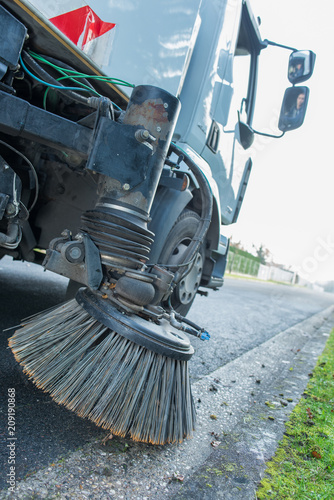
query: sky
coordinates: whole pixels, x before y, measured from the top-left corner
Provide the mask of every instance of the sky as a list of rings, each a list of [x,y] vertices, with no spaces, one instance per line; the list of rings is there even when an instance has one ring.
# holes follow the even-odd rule
[[[333,107],[328,90],[333,74],[332,39],[331,35],[334,4],[329,0],[312,1],[308,0],[251,0],[254,15],[261,17],[260,33],[264,38],[299,49],[310,49],[317,54],[314,72],[310,80],[301,84],[309,87],[310,95],[305,121],[300,129],[288,132],[280,139],[269,139],[258,136],[254,142],[253,169],[239,218],[237,223],[226,228],[233,241],[241,241],[248,250],[254,245],[258,247],[262,244],[270,250],[274,261],[294,270],[310,282],[334,280],[334,229],[333,212],[334,162],[332,157],[333,127],[331,122]],[[265,131],[274,130],[273,124],[279,111],[285,88],[291,86],[286,76],[290,51],[270,46],[261,55],[256,108],[253,125],[256,130]]]

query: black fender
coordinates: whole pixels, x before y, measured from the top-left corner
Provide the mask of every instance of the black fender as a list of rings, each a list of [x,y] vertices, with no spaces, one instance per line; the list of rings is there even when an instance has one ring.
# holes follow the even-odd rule
[[[162,251],[169,233],[174,225],[177,219],[193,198],[193,193],[189,190],[181,191],[171,188],[159,186],[151,210],[151,221],[148,228],[155,233],[154,243],[152,244],[149,262],[151,264],[158,264],[159,257]],[[201,285],[205,287],[211,282],[212,276],[217,259],[217,254],[219,257],[220,235],[220,218],[217,200],[213,197],[213,209],[211,222],[206,237],[205,260]]]
[[[216,262],[216,253],[219,249],[220,235],[220,216],[217,201],[215,197],[213,197],[213,207],[211,220],[209,228],[206,235],[206,240],[205,257],[201,285],[205,287],[210,283]]]
[[[150,255],[150,264],[157,264],[160,255],[165,244],[166,239],[175,222],[184,209],[194,197],[189,189],[182,191],[176,189],[165,187],[159,187],[156,193],[150,213],[151,220],[148,226],[149,230],[155,234],[154,242],[152,245]]]

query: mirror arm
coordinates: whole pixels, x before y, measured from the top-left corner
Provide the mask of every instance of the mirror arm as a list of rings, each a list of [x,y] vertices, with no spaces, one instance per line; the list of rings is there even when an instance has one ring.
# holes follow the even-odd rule
[[[252,128],[252,130],[255,134],[264,136],[274,138],[280,138],[284,136],[285,134],[284,130],[280,135],[275,135],[261,132],[257,131]]]
[[[277,42],[270,41],[267,39],[266,38],[263,42],[263,45],[264,43],[267,47],[269,45],[278,47],[288,49],[288,50],[297,51],[298,49],[288,46],[276,43]]]

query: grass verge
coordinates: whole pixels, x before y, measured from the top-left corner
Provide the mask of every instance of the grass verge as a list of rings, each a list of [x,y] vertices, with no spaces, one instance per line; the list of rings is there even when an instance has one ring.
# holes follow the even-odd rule
[[[257,499],[274,499],[285,500],[289,499],[312,500],[334,500],[334,329],[328,340],[324,351],[318,360],[316,367],[310,376],[310,380],[301,400],[296,406],[291,414],[290,419],[286,424],[286,429],[283,439],[280,443],[275,455],[267,465],[264,479],[260,483],[257,493]]]

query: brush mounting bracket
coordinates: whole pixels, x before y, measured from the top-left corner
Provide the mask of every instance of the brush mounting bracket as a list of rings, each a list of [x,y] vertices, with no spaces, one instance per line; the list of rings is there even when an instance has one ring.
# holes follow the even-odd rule
[[[186,334],[179,330],[171,326],[167,319],[162,318],[158,323],[147,320],[139,316],[131,316],[120,311],[113,305],[108,300],[104,300],[101,293],[92,291],[88,289],[80,289],[77,294],[76,299],[80,306],[99,322],[131,341],[156,353],[177,360],[189,360],[193,354],[194,350]]]

